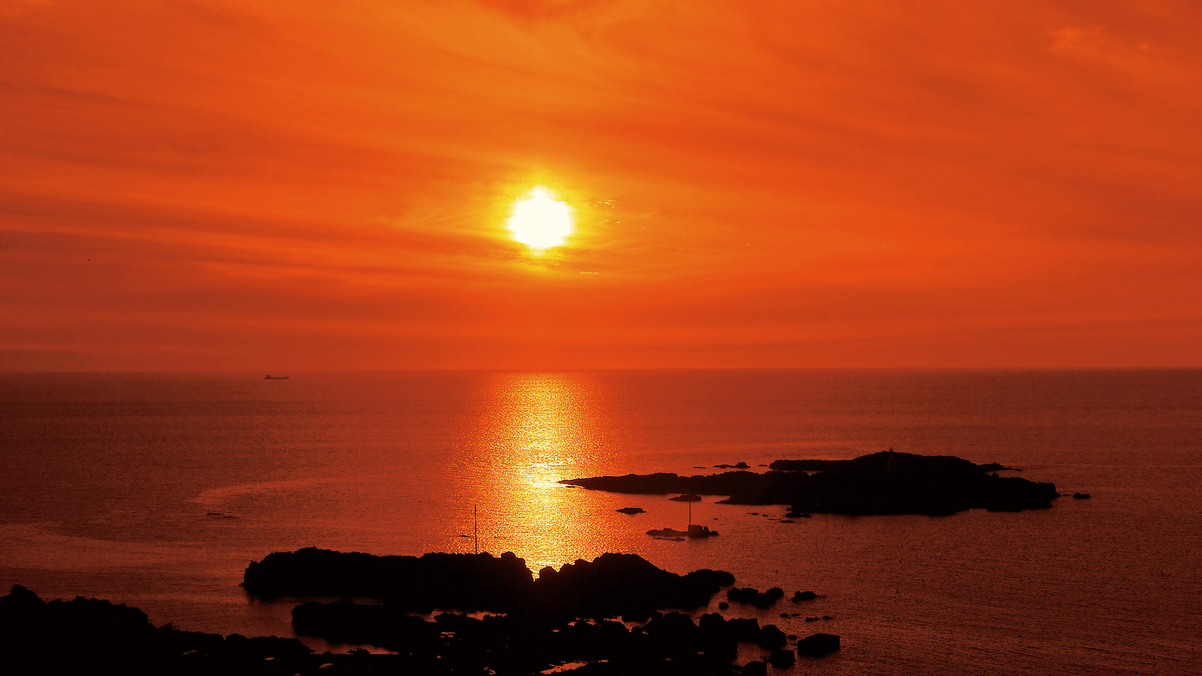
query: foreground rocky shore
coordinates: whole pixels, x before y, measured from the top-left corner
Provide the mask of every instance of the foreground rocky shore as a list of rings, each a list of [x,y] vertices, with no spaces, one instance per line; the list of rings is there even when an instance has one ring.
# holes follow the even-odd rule
[[[29,665],[6,673],[44,673],[115,667],[120,673],[235,674],[381,673],[525,675],[557,669],[581,675],[674,674],[756,675],[791,665],[800,656],[818,658],[840,649],[839,637],[821,632],[799,639],[770,624],[711,613],[694,618],[684,612],[708,605],[715,592],[734,583],[734,577],[725,571],[699,570],[682,576],[658,568],[636,555],[606,554],[591,562],[581,560],[557,570],[545,567],[536,578],[514,554],[427,554],[420,557],[368,555],[309,548],[272,554],[246,568],[243,585],[250,594],[263,598],[345,597],[334,602],[302,602],[292,610],[292,625],[298,635],[320,637],[328,642],[379,646],[397,654],[314,654],[297,639],[207,634],[153,626],[141,610],[94,599],[45,602],[20,585],[0,599],[0,629],[6,655],[26,658]],[[790,603],[778,587],[763,593],[745,588],[727,590],[728,600],[763,607],[778,604],[802,604],[816,597],[813,592],[796,591]],[[740,643],[757,646],[764,659],[735,663]]]
[[[1006,469],[996,464],[979,465],[954,456],[929,456],[887,451],[847,460],[781,460],[771,463],[768,472],[733,471],[712,475],[680,476],[668,473],[566,479],[560,483],[611,492],[634,494],[686,493],[729,496],[719,502],[744,505],[789,505],[791,516],[818,513],[853,515],[920,514],[942,516],[976,508],[994,511],[1016,511],[1051,508],[1051,501],[1059,496],[1054,483],[1038,483],[1018,477],[1001,477],[996,472]]]
[[[5,659],[4,674],[53,674],[114,672],[120,674],[248,674],[281,675],[315,671],[321,665],[308,647],[295,638],[230,636],[178,630],[169,624],[156,628],[141,610],[103,600],[80,597],[68,601],[58,600],[45,601],[23,586],[15,585],[9,594],[0,598],[0,647]],[[351,656],[343,656],[339,661],[348,662]]]
[[[535,578],[522,559],[509,552],[501,555],[428,553],[422,556],[381,556],[307,548],[295,552],[274,552],[260,562],[253,562],[245,569],[243,587],[251,594],[263,598],[325,596],[379,599],[396,611],[424,613],[440,610],[483,611],[576,618],[581,617],[603,618],[623,615],[645,619],[653,611],[666,608],[692,609],[706,605],[720,587],[732,585],[735,579],[729,572],[701,569],[682,576],[658,568],[635,554],[605,554],[591,562],[580,560],[563,566],[559,571],[545,566]]]

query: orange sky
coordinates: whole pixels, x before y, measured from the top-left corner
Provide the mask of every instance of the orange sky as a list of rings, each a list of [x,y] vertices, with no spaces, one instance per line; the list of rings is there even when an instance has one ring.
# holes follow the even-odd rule
[[[290,369],[867,366],[1202,366],[1202,3],[1185,1],[975,2],[721,2],[197,1],[0,0],[0,370],[286,370]],[[577,234],[540,257],[510,239],[504,223],[513,202],[535,185],[547,185],[577,210]]]

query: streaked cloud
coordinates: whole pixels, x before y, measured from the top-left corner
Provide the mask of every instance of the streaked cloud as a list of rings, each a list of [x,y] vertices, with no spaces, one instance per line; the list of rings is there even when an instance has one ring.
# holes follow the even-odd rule
[[[600,1],[378,2],[6,2],[0,11],[0,368],[329,368],[923,365],[1197,365],[1202,289],[1202,135],[1199,131],[1202,10],[1187,2],[1043,3],[1036,9],[1000,2],[701,3]],[[537,257],[509,239],[503,224],[513,201],[535,185],[549,185],[576,209],[578,232],[570,244]]]

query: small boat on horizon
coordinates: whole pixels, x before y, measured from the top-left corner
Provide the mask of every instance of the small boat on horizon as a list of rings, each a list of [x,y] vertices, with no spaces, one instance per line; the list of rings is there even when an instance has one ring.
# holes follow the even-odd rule
[[[276,379],[289,379],[289,376],[273,376],[269,374],[265,375],[265,379],[269,380]]]

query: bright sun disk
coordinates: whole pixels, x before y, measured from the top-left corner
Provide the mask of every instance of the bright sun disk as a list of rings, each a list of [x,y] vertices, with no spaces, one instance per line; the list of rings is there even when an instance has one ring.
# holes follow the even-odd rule
[[[543,249],[563,245],[567,237],[572,233],[573,225],[571,210],[565,202],[555,200],[545,188],[535,187],[528,198],[515,202],[512,215],[507,222],[515,240],[534,249]]]

